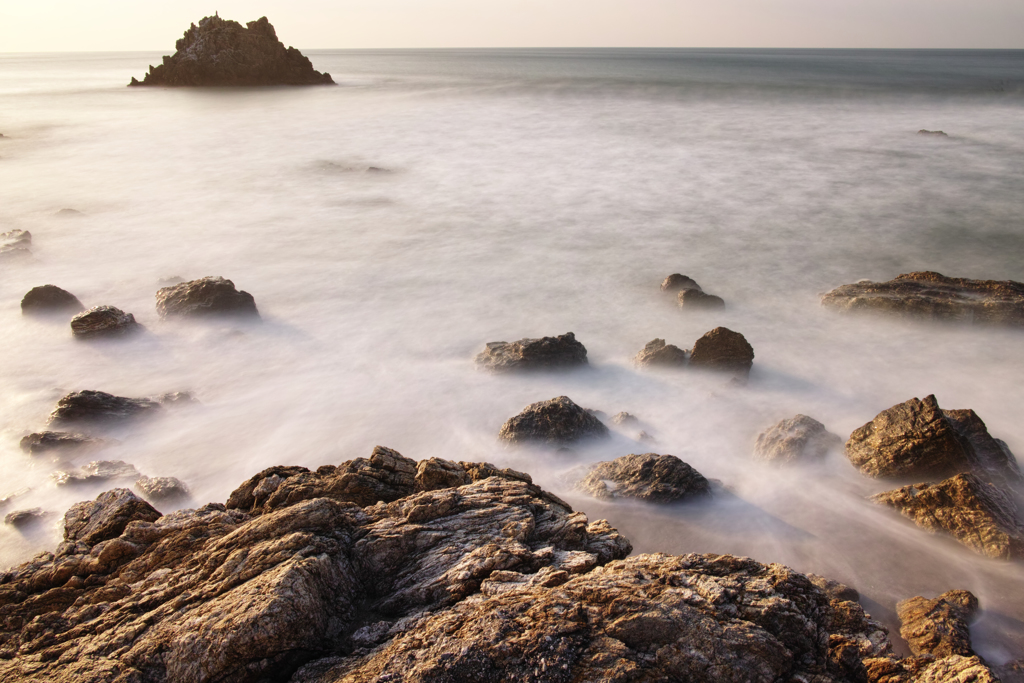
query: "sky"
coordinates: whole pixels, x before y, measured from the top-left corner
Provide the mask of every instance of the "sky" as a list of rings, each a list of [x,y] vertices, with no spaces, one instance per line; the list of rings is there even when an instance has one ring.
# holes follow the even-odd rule
[[[217,10],[221,16],[243,22],[267,15],[284,44],[304,49],[333,48],[470,47],[784,47],[855,48],[1024,48],[1024,0],[257,0],[177,0],[159,3],[136,0],[0,0],[0,52],[149,50],[169,52],[189,24]]]

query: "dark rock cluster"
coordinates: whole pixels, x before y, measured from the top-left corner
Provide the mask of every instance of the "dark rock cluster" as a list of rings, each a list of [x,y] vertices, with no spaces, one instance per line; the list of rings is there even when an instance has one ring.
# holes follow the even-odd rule
[[[692,350],[687,351],[666,343],[664,339],[653,339],[633,360],[638,367],[660,366],[665,367],[691,367],[733,373],[736,377],[746,378],[753,364],[754,351],[743,335],[724,327],[717,327],[704,335],[694,343]]]
[[[176,43],[174,55],[163,57],[163,63],[150,69],[141,82],[133,77],[130,86],[234,86],[311,85],[334,84],[330,74],[315,71],[310,61],[293,47],[286,48],[278,39],[274,28],[264,16],[243,26],[237,22],[223,19],[218,16],[208,16],[193,24]]]

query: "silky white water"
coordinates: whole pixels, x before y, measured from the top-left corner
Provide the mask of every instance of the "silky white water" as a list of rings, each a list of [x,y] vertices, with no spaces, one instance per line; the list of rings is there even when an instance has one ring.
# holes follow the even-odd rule
[[[485,460],[521,469],[595,519],[605,516],[633,541],[636,551],[737,553],[836,578],[857,587],[869,612],[893,626],[896,600],[963,587],[976,593],[986,611],[973,628],[976,650],[996,662],[1024,655],[1024,566],[984,559],[948,538],[930,535],[864,497],[894,485],[864,478],[837,452],[821,467],[770,469],[751,462],[757,433],[784,417],[808,413],[842,438],[892,404],[934,393],[944,408],[973,408],[1016,453],[1024,452],[1024,332],[837,316],[819,307],[818,294],[840,284],[925,269],[962,277],[1024,280],[1024,56],[1019,52],[611,51],[313,51],[314,67],[333,73],[338,87],[223,90],[127,88],[160,54],[0,55],[0,230],[31,230],[33,259],[0,263],[0,455],[3,495],[21,491],[4,511],[40,507],[55,514],[33,531],[0,526],[0,565],[15,564],[59,543],[63,510],[106,487],[57,487],[51,476],[59,464],[20,451],[20,437],[43,428],[56,401],[67,392],[90,388],[130,397],[191,390],[200,403],[113,432],[120,445],[75,460],[126,460],[149,476],[177,476],[192,489],[191,505],[225,500],[233,488],[262,468],[275,464],[334,465],[385,444],[415,459]],[[649,451],[674,454],[733,491],[709,503],[669,508],[595,501],[572,492],[561,475],[578,464]],[[656,442],[638,443],[635,428],[571,454],[499,446],[499,425],[528,404],[561,395],[607,414],[630,411]],[[684,348],[720,324],[744,334],[757,353],[749,384],[739,389],[702,372],[638,372],[630,359],[655,336]],[[255,296],[262,323],[160,321],[153,304],[161,278],[222,275]],[[110,304],[134,314],[146,333],[120,342],[76,342],[66,322],[23,318],[18,302],[30,287],[49,283],[68,289],[87,306]],[[521,377],[477,372],[471,360],[486,342],[569,332],[588,347],[590,369]],[[672,272],[682,272],[728,302],[725,311],[684,315],[658,286]],[[921,128],[945,130],[949,138],[918,136]]]

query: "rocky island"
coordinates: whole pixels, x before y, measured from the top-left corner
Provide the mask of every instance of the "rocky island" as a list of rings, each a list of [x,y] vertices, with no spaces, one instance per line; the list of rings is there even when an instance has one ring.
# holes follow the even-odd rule
[[[335,83],[329,73],[321,73],[313,69],[310,60],[294,47],[286,48],[278,39],[274,28],[264,16],[243,26],[237,22],[223,19],[216,15],[202,18],[198,25],[193,24],[176,43],[175,55],[164,56],[162,64],[151,68],[142,81],[132,78],[130,86],[250,86],[283,85],[318,85]]]

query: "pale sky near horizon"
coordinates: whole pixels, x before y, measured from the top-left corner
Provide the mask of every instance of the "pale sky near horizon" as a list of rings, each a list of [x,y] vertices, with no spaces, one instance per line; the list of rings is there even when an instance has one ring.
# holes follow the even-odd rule
[[[0,0],[0,52],[148,50],[170,52],[189,24],[213,12],[243,22],[267,15],[285,44],[301,48],[500,47],[792,47],[853,48],[1024,48],[1024,0],[415,0],[262,0],[246,2],[239,0],[182,0],[169,3],[151,3],[134,0],[99,0],[90,3],[68,0]]]

